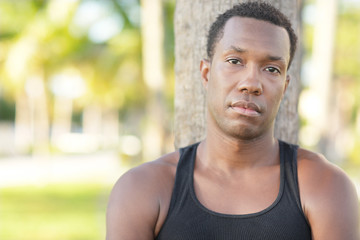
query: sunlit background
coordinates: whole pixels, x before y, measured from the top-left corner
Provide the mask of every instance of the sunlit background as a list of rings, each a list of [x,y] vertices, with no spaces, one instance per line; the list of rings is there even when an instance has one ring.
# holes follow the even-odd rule
[[[105,210],[110,189],[119,176],[129,168],[173,150],[174,51],[173,20],[175,0],[152,1],[152,6],[141,5],[139,0],[0,0],[0,240],[85,239],[103,239],[105,232]],[[360,0],[306,0],[302,13],[302,47],[303,65],[301,74],[303,90],[300,97],[299,110],[301,116],[300,145],[321,152],[330,160],[345,169],[359,188],[360,176]]]

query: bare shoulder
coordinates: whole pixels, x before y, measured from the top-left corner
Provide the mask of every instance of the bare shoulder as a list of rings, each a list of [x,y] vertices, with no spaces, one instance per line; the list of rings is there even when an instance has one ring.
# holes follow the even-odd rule
[[[317,188],[321,186],[323,190],[335,190],[350,191],[355,190],[354,185],[348,176],[341,168],[334,164],[330,162],[321,154],[317,153],[301,148],[300,148],[298,152],[298,167],[299,181],[302,181],[305,187],[310,190],[316,190],[312,188]]]
[[[298,159],[299,175],[304,179],[312,180],[313,178],[317,178],[318,180],[322,180],[324,181],[319,181],[324,183],[330,180],[340,183],[345,184],[351,184],[350,180],[346,173],[338,166],[330,162],[321,154],[317,153],[301,148],[300,148],[298,152]]]
[[[300,193],[303,208],[311,226],[314,239],[359,239],[359,204],[355,186],[345,172],[340,168],[326,159],[323,155],[300,148],[298,152],[298,174]]]
[[[110,196],[107,212],[107,239],[154,239],[154,237],[161,226],[161,222],[166,216],[171,196],[177,164],[179,157],[178,151],[163,156],[154,161],[143,164],[130,170],[121,176],[114,186]]]
[[[138,193],[147,194],[155,197],[159,196],[162,191],[167,190],[167,185],[171,185],[171,181],[173,181],[176,169],[178,158],[178,152],[174,152],[163,156],[156,160],[150,162],[144,163],[136,167],[131,169],[120,177],[113,188],[111,196],[116,195],[125,191],[129,191],[129,195]]]
[[[119,178],[119,179],[115,185],[114,190],[117,190],[118,186],[129,185],[136,187],[140,187],[144,186],[153,188],[151,189],[153,190],[157,189],[161,190],[160,184],[168,183],[168,180],[170,180],[175,172],[179,156],[178,152],[174,152],[163,156],[156,160],[150,162],[144,163],[136,167],[131,169]]]

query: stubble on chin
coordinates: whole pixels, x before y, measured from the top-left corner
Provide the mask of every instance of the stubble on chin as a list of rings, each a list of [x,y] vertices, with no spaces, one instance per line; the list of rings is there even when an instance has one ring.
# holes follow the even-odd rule
[[[262,132],[257,129],[256,127],[246,126],[242,126],[238,125],[231,128],[224,129],[228,136],[232,137],[232,138],[244,141],[250,141],[258,138],[262,136]]]
[[[246,141],[250,141],[258,138],[262,136],[263,132],[262,130],[258,128],[258,126],[245,125],[245,124],[236,123],[236,121],[231,120],[223,118],[213,118],[211,121],[215,124],[218,131],[227,136],[234,139]]]

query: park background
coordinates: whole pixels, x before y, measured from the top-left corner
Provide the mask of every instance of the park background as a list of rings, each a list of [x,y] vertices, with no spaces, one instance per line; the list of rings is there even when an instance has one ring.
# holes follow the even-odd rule
[[[104,239],[106,205],[112,185],[124,171],[145,161],[149,161],[166,152],[174,150],[174,35],[173,24],[175,0],[152,1],[150,5],[144,5],[138,0],[0,0],[0,240]],[[299,104],[300,121],[299,140],[300,145],[321,152],[331,161],[343,168],[351,176],[360,194],[360,0],[307,0],[303,2],[301,45],[302,64],[301,77],[302,91]],[[161,47],[147,46],[146,31],[161,42]],[[154,14],[150,19],[161,19],[155,26],[144,20],[145,14]],[[153,82],[151,72],[159,73],[165,81]],[[321,52],[321,47],[327,47],[327,52]],[[161,97],[153,87],[161,90]],[[161,66],[152,66],[157,62],[161,62]]]

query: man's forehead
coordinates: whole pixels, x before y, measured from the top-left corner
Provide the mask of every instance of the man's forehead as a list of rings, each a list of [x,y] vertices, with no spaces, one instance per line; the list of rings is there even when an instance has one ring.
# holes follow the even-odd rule
[[[286,56],[287,61],[290,57],[290,41],[289,36],[286,30],[282,27],[276,25],[269,22],[252,18],[244,17],[232,17],[225,24],[222,36],[219,42],[223,49],[237,48],[239,49],[246,50],[250,47],[251,48],[258,48],[267,47],[272,51],[276,52],[278,54],[270,54],[276,56],[277,55]]]
[[[227,20],[227,21],[224,26],[223,32],[224,32],[230,29],[233,31],[237,29],[240,30],[245,29],[249,29],[252,31],[261,31],[265,33],[272,34],[277,31],[279,32],[283,32],[284,35],[288,38],[289,38],[288,34],[285,28],[281,26],[279,26],[271,22],[264,20],[248,17],[234,16]]]

